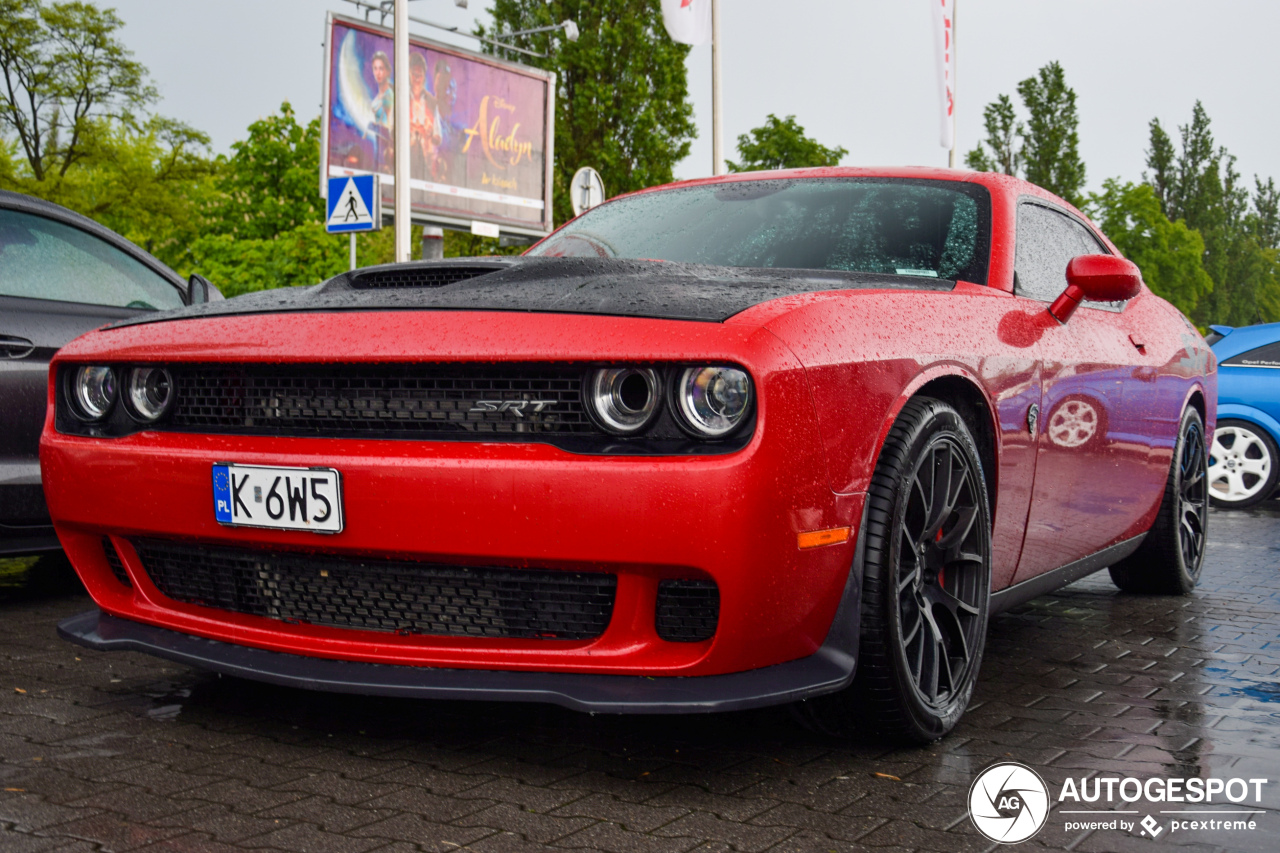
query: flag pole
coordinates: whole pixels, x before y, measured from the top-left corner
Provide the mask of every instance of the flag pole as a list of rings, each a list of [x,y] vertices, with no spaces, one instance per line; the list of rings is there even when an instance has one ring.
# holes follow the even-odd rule
[[[952,145],[949,152],[949,168],[957,169],[958,147],[958,112],[956,106],[958,102],[958,43],[957,39],[958,15],[958,0],[952,0],[952,16],[951,39],[952,61],[952,96],[951,109],[952,131]]]
[[[712,38],[712,136],[713,176],[723,175],[725,170],[724,161],[721,76],[721,60],[720,0],[711,0]]]
[[[394,95],[394,259],[397,263],[411,261],[410,196],[410,113],[408,7],[409,0],[395,0],[394,17]]]

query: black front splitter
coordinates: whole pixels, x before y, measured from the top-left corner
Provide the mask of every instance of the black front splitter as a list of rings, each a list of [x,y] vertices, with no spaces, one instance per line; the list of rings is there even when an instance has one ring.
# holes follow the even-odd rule
[[[105,614],[96,609],[64,620],[57,626],[60,637],[94,650],[143,652],[189,666],[283,686],[323,691],[427,699],[540,702],[592,713],[643,714],[721,712],[788,703],[840,690],[852,681],[855,663],[853,651],[830,641],[808,658],[739,673],[694,677],[658,677],[450,669],[333,660],[263,650],[202,638]]]

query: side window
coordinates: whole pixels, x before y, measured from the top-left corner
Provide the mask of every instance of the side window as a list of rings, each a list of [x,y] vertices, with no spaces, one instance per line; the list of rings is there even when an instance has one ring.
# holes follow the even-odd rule
[[[1024,203],[1019,208],[1017,225],[1015,267],[1017,278],[1017,292],[1021,295],[1044,302],[1050,302],[1057,298],[1066,287],[1065,271],[1070,260],[1080,255],[1107,253],[1088,229],[1070,217],[1038,204]],[[1097,307],[1103,303],[1088,303]]]
[[[104,241],[79,229],[47,218],[0,208],[0,295],[143,309],[162,309],[182,307],[181,293],[168,281],[137,260]]]
[[[1275,342],[1234,356],[1224,361],[1223,366],[1239,366],[1276,369],[1280,369],[1280,342]]]

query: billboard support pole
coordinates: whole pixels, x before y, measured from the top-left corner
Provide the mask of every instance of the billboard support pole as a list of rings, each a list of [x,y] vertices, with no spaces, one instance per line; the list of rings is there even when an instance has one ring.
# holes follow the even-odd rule
[[[411,260],[410,229],[410,126],[409,48],[408,11],[409,0],[395,0],[394,21],[394,131],[394,251],[396,263],[405,262]]]
[[[722,58],[721,53],[720,0],[711,0],[712,34],[712,114],[713,126],[712,139],[713,167],[712,176],[724,175],[723,125],[722,106],[721,70]]]

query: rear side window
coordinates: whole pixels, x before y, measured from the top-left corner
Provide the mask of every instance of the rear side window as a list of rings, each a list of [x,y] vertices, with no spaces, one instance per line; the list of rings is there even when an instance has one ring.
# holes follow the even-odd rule
[[[1280,369],[1280,342],[1274,342],[1232,357],[1222,362],[1222,365]]]
[[[164,309],[181,307],[183,302],[179,290],[145,265],[106,242],[77,228],[46,218],[16,211],[0,209],[0,295],[140,309]]]
[[[1021,295],[1044,302],[1051,302],[1061,294],[1066,286],[1066,268],[1071,259],[1081,255],[1094,254],[1109,254],[1087,228],[1072,218],[1042,205],[1025,202],[1019,207],[1015,267],[1017,278],[1017,292]],[[1124,303],[1090,303],[1089,307],[1120,306]]]

